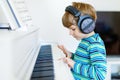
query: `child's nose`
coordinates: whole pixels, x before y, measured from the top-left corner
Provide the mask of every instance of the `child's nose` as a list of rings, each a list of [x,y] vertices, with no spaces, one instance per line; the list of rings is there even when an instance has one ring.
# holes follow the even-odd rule
[[[71,29],[69,32],[69,35],[72,35],[73,33]]]

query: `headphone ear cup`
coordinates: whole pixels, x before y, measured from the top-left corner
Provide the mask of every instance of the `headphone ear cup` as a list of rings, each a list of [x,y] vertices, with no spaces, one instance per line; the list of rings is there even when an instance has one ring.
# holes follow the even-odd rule
[[[95,29],[95,21],[88,15],[83,15],[85,16],[80,16],[79,20],[78,21],[78,26],[81,31],[82,32],[86,34],[90,33],[91,32]]]

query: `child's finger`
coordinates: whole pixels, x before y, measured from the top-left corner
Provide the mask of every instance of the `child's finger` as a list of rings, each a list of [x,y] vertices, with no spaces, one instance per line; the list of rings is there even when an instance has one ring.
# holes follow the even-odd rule
[[[61,58],[57,59],[59,60],[63,60],[65,58],[63,57]]]

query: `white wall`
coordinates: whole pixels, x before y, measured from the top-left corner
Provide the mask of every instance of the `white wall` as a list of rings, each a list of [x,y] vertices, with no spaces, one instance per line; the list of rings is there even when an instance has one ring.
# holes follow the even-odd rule
[[[69,33],[67,29],[63,27],[61,20],[62,16],[64,12],[65,7],[69,5],[74,1],[80,2],[78,1],[80,1],[89,3],[93,5],[97,11],[103,10],[101,11],[107,10],[114,11],[112,10],[116,11],[120,11],[120,5],[119,7],[120,0],[26,0],[27,4],[28,2],[28,7],[33,18],[34,23],[35,25],[40,27],[40,37],[41,39],[54,42],[54,41],[57,42],[65,44],[66,47],[74,50],[73,48],[75,44],[77,44],[76,40],[75,42],[74,40],[70,35],[69,37]]]

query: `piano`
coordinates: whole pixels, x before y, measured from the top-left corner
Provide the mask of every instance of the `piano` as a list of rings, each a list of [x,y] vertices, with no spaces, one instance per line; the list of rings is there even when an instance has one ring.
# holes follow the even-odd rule
[[[73,75],[70,74],[70,70],[67,65],[62,62],[63,61],[58,61],[58,57],[59,58],[63,56],[63,54],[61,54],[57,48],[57,46],[48,45],[44,46],[41,46],[40,37],[39,35],[40,29],[39,30],[40,27],[33,26],[32,21],[32,19],[26,7],[26,5],[25,0],[0,0],[0,7],[3,13],[3,15],[0,15],[1,19],[5,19],[5,23],[9,23],[12,30],[6,30],[8,29],[2,30],[0,30],[0,80],[41,80],[74,80],[68,78]],[[22,11],[22,13],[18,13],[21,11]],[[23,11],[24,12],[24,16],[23,13]],[[22,5],[23,7],[20,6]],[[40,48],[40,52],[39,50]],[[19,8],[21,9],[18,9]]]
[[[39,28],[32,27],[28,27],[28,30],[26,31],[19,31],[0,30],[0,67],[0,80],[73,80],[73,78],[69,68],[63,61],[57,59],[64,57],[64,55],[61,50],[57,48],[57,45],[53,43],[48,45],[43,45],[41,41],[40,43],[39,36]],[[37,60],[39,61],[36,61]]]
[[[62,52],[62,51],[57,48],[57,45],[53,44],[49,44],[47,45],[42,45],[39,51],[39,53],[35,64],[31,78],[31,80],[74,80],[74,79],[71,73],[70,68],[66,65],[68,64],[66,64],[61,60],[58,59],[61,58],[65,56]]]
[[[0,37],[1,35],[0,42],[0,76],[0,80],[74,80],[71,73],[69,67],[62,61],[57,59],[64,57],[64,55],[60,49],[58,49],[56,44],[52,43],[48,45],[49,44],[42,44],[45,42],[41,42],[39,39],[39,28],[29,27],[28,31],[25,32],[21,31],[16,31],[0,30]],[[47,66],[49,67],[46,67]]]

